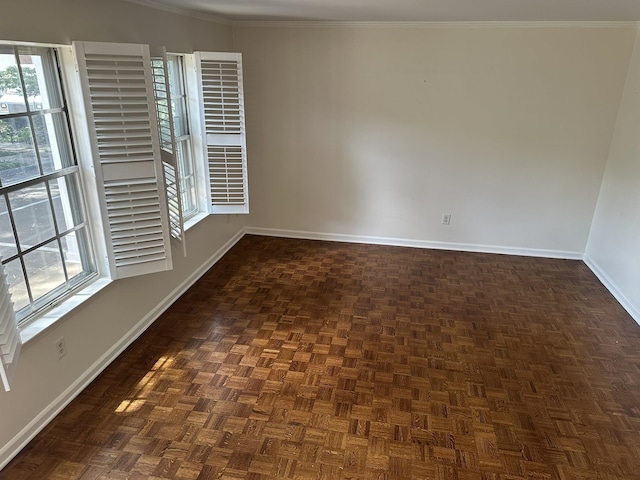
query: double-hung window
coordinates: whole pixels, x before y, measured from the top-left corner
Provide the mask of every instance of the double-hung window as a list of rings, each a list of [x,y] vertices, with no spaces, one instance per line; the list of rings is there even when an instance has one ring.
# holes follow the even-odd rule
[[[22,322],[48,305],[63,298],[94,275],[96,271],[83,199],[79,170],[70,133],[68,112],[62,86],[56,50],[52,48],[27,46],[0,45],[0,253],[17,318]]]
[[[198,199],[198,183],[196,175],[197,170],[192,152],[190,122],[187,107],[188,102],[184,70],[184,56],[168,54],[167,59],[167,67],[171,97],[177,160],[180,177],[180,185],[182,205],[182,214],[185,221],[197,214],[199,210]]]

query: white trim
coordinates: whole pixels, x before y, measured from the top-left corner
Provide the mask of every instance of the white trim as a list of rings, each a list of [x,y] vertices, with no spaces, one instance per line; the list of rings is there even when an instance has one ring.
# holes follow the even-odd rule
[[[196,11],[188,9],[171,6],[152,0],[122,0],[127,2],[137,4],[142,6],[159,10],[174,14],[185,16],[214,23],[225,25],[232,25],[232,21],[223,17],[218,16],[211,14]]]
[[[137,4],[146,7],[210,22],[235,27],[338,27],[383,28],[597,28],[640,27],[640,21],[621,20],[617,21],[484,21],[344,21],[328,20],[324,21],[304,20],[234,20],[217,15],[168,5],[155,0],[122,0],[127,2]]]
[[[380,237],[300,231],[250,227],[246,227],[244,231],[248,234],[316,240],[322,240],[353,243],[360,243],[432,249],[501,254],[549,258],[583,260],[583,254],[579,252],[539,249],[522,248],[486,245],[430,241],[389,237]]]
[[[209,216],[209,213],[200,211],[188,219],[184,222],[184,230],[187,231],[205,219]]]
[[[219,249],[199,268],[173,290],[170,294],[142,319],[114,345],[85,371],[81,376],[4,446],[0,450],[0,470],[5,466],[47,425],[112,362],[133,342],[169,307],[203,275],[229,250],[244,236],[245,232],[242,228]]]
[[[52,43],[30,42],[21,41],[0,40],[0,46],[4,45],[7,46],[15,46],[13,45],[20,46],[40,47],[51,48],[60,48],[65,47],[70,45]]]
[[[636,306],[632,301],[630,301],[618,286],[595,261],[586,255],[582,259],[600,281],[636,322],[640,325],[640,307]]]
[[[20,334],[23,344],[26,344],[45,331],[49,327],[104,290],[114,282],[108,277],[102,276],[90,281],[85,285],[81,287],[69,297],[49,310],[41,314],[31,321],[27,321],[24,325],[20,326]]]
[[[237,27],[299,27],[303,28],[316,27],[383,28],[513,28],[632,28],[640,27],[640,21],[441,21],[380,21],[376,22],[370,21],[268,21],[253,20],[255,21],[233,21],[232,26]]]

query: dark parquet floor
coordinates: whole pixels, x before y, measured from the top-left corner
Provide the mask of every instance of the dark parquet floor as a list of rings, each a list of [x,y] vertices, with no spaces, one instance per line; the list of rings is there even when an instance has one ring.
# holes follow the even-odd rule
[[[640,479],[640,329],[581,261],[574,261],[246,236],[23,450],[0,474],[0,480],[47,479],[448,479],[453,480]]]

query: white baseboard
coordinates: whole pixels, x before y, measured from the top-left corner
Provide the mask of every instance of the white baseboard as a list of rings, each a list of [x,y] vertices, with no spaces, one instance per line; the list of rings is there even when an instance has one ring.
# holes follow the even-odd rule
[[[0,449],[0,471],[48,424],[78,395],[112,362],[132,343],[163,313],[230,249],[244,236],[245,232],[242,228],[219,249],[200,267],[181,283],[130,330],[111,348],[95,362],[70,386],[26,426],[9,442]]]
[[[247,234],[316,240],[322,240],[353,243],[361,243],[431,249],[500,254],[549,258],[582,260],[583,254],[579,252],[539,249],[532,249],[498,246],[417,240],[391,237],[380,237],[337,234],[264,228],[248,227],[244,229]]]
[[[585,255],[583,259],[585,263],[614,297],[636,322],[640,325],[640,308],[632,303],[625,295],[617,285],[604,271],[593,259]]]

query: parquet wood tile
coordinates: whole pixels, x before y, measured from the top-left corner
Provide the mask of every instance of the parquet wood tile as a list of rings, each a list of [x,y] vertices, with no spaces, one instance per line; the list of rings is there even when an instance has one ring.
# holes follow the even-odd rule
[[[0,480],[54,479],[177,480],[234,479],[375,479],[501,480],[640,479],[640,329],[582,262],[572,261],[246,236],[81,394],[0,473]]]

